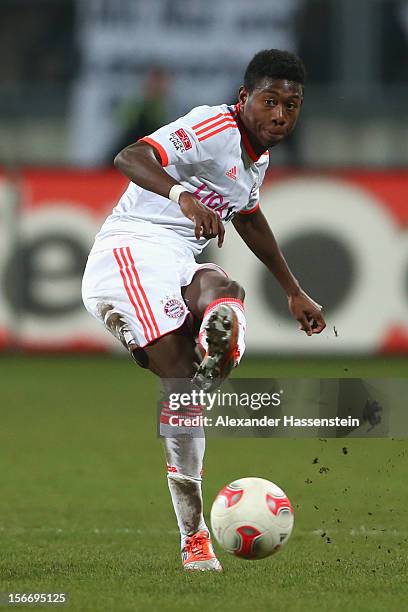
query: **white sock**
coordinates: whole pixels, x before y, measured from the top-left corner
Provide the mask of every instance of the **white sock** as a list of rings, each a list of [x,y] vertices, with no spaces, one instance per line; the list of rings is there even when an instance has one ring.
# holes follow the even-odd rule
[[[208,531],[203,515],[202,508],[202,503],[201,480],[195,480],[191,478],[176,474],[168,474],[168,484],[177,521],[180,533],[181,549],[183,549],[186,540],[188,536],[204,529]]]
[[[205,449],[205,443],[204,432],[202,428],[177,428],[185,434],[176,436],[173,428],[168,423],[166,416],[166,409],[162,409],[160,432],[163,439],[167,463],[168,479],[168,484],[181,538],[181,548],[183,548],[186,538],[196,532],[204,529],[208,530],[203,515],[203,507],[201,486],[202,478],[202,468]]]
[[[208,320],[212,312],[218,305],[222,303],[226,304],[233,309],[237,316],[238,322],[238,337],[237,341],[239,352],[235,365],[238,365],[245,351],[245,340],[246,322],[244,306],[243,302],[237,298],[225,297],[216,300],[210,303],[206,308],[200,328],[198,339],[198,341],[203,347],[207,351],[208,346],[206,336],[205,328],[208,322]]]

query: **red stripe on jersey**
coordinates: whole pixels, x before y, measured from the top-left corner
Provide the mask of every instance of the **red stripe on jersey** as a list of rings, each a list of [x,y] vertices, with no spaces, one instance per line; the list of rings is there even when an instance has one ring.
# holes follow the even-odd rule
[[[159,154],[163,168],[169,164],[169,160],[167,152],[161,144],[150,137],[147,136],[142,138],[141,137],[140,141],[143,141],[155,148],[156,150]]]
[[[134,308],[137,319],[139,320],[142,326],[144,335],[147,342],[151,342],[151,339],[138,305],[139,301],[137,295],[132,293],[130,289],[129,282],[129,278],[125,270],[126,269],[121,258],[121,253],[119,256],[119,249],[113,249],[114,255],[119,267],[119,269],[126,292]]]
[[[237,128],[239,127],[235,124],[229,123],[225,125],[216,130],[205,135],[198,139],[199,141],[200,142],[201,142],[213,136],[226,129],[231,128]]]
[[[125,247],[126,253],[131,263],[131,269],[135,276],[138,288],[139,289],[144,301],[151,318],[152,323],[154,328],[156,338],[160,336],[160,332],[152,310],[150,304],[148,300],[145,292],[141,284],[139,276],[137,271],[135,265],[130,249],[130,247]]]
[[[235,115],[241,134],[243,143],[246,150],[249,156],[253,161],[257,161],[266,151],[257,156],[251,144],[247,133],[244,125],[240,117],[240,103],[235,105]]]
[[[260,207],[259,201],[255,207],[249,210],[243,210],[239,211],[239,215],[240,214],[246,215],[255,213]]]
[[[223,116],[232,117],[231,113],[229,112],[225,112],[227,113],[220,113],[197,124],[193,126],[192,127],[193,130],[195,130],[204,125],[211,122],[216,120]]]
[[[261,155],[257,155],[254,150],[249,140],[249,138],[247,134],[244,130],[244,129],[243,125],[240,129],[242,138],[244,145],[245,148],[249,156],[252,160],[253,161],[258,161]]]
[[[230,123],[234,126],[238,126],[236,122],[231,115],[229,117],[225,117],[216,122],[206,126],[200,130],[196,131],[196,135],[198,136],[208,131],[210,131],[214,128],[222,124],[226,123]]]

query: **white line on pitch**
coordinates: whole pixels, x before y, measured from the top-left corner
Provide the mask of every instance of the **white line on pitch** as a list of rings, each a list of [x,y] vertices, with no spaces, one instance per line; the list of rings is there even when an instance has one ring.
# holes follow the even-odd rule
[[[178,529],[163,530],[155,529],[138,529],[129,527],[109,528],[98,528],[98,527],[87,529],[48,527],[35,527],[31,528],[25,527],[14,527],[8,528],[0,525],[0,532],[13,535],[32,533],[74,534],[92,534],[96,535],[103,534],[124,534],[145,535],[163,533],[170,535],[178,535]],[[295,534],[320,536],[325,535],[329,536],[333,534],[347,534],[353,536],[389,536],[404,537],[408,536],[408,531],[401,531],[393,529],[377,528],[371,528],[361,525],[361,526],[349,529],[339,527],[333,528],[327,527],[326,529],[306,530],[295,529]]]
[[[404,537],[408,535],[408,531],[400,531],[393,529],[384,529],[368,528],[363,525],[357,528],[345,529],[333,528],[328,527],[327,529],[318,529],[311,532],[305,532],[307,533],[311,533],[314,535],[321,536],[324,534],[328,536],[335,533],[345,533],[354,536],[393,536]]]

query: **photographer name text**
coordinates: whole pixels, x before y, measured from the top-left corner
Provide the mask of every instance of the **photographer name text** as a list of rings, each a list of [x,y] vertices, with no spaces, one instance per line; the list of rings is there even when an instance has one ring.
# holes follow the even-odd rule
[[[288,415],[281,417],[273,418],[265,416],[258,418],[254,417],[250,418],[245,417],[241,418],[225,416],[219,416],[215,419],[211,417],[199,415],[193,417],[176,414],[169,417],[169,425],[176,427],[270,427],[288,427],[292,428],[323,427],[343,427],[352,428],[360,426],[360,420],[351,416],[340,418],[341,417],[325,418],[298,418]]]

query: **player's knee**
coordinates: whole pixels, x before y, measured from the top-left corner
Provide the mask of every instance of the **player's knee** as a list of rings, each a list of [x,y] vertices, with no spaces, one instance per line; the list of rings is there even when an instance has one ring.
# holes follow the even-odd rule
[[[239,299],[243,301],[245,297],[245,292],[242,286],[237,282],[233,280],[226,278],[218,287],[214,288],[213,292],[212,301],[224,297],[231,297]]]
[[[244,300],[245,296],[245,291],[243,287],[237,282],[231,280],[229,283],[229,288],[230,294],[231,296],[241,300],[242,301]]]

